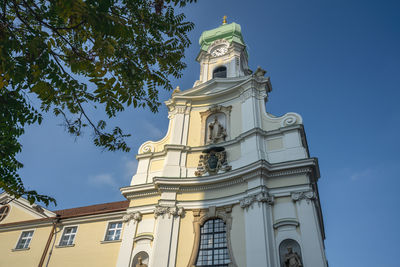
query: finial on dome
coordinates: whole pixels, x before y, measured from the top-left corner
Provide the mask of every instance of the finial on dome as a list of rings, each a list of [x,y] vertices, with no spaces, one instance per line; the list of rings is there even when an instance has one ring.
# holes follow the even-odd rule
[[[225,14],[223,17],[223,25],[227,23],[227,17]]]

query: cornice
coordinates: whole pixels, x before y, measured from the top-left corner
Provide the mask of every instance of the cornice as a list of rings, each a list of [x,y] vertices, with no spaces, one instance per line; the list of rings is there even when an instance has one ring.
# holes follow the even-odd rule
[[[191,103],[192,107],[196,106],[196,102],[200,102],[206,100],[212,100],[217,98],[223,96],[225,100],[229,99],[228,95],[233,94],[236,96],[229,98],[231,99],[239,97],[243,90],[251,89],[249,87],[266,90],[266,92],[270,90],[270,81],[269,77],[257,77],[253,75],[246,76],[237,77],[229,78],[215,78],[201,84],[191,89],[186,90],[180,93],[174,94],[172,98],[164,102],[168,106],[173,105],[177,102],[181,101],[182,102],[187,101]],[[203,91],[204,91],[206,87],[211,87],[218,84],[231,84],[233,85],[220,90],[214,92],[209,91],[206,95]],[[197,95],[196,93],[202,93]],[[245,85],[248,84],[247,88]]]
[[[12,230],[20,230],[32,228],[36,228],[43,227],[52,226],[54,220],[56,220],[56,217],[49,217],[49,218],[33,220],[11,223],[0,225],[0,232],[6,232]]]
[[[250,179],[259,178],[269,179],[283,176],[304,174],[312,176],[318,174],[318,161],[314,158],[304,159],[272,164],[264,160],[260,160],[246,166],[227,172],[210,176],[184,178],[168,177],[154,177],[152,183],[121,188],[121,191],[124,196],[129,199],[133,199],[140,196],[147,196],[159,194],[166,191],[184,192],[191,191],[201,191],[222,188],[243,183]]]
[[[90,222],[105,220],[123,219],[123,216],[126,215],[126,209],[122,211],[105,213],[85,216],[79,216],[71,218],[61,218],[60,223],[64,224],[85,223]]]
[[[297,130],[304,132],[304,128],[303,125],[293,125],[289,126],[283,127],[275,130],[267,131],[257,127],[242,133],[233,139],[231,140],[219,143],[219,145],[224,146],[226,149],[241,142],[245,139],[254,135],[259,135],[265,138],[271,137],[277,135],[281,135],[286,132]],[[206,149],[211,147],[212,145],[199,146],[195,147],[188,146],[182,145],[165,145],[163,151],[157,152],[151,152],[151,150],[145,153],[136,155],[136,159],[159,157],[165,156],[169,150],[178,150],[184,152],[200,152]]]

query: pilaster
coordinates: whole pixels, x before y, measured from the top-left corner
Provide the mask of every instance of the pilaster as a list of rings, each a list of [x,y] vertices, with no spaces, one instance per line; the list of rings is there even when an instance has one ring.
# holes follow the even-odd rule
[[[296,204],[297,212],[299,220],[301,237],[303,246],[302,248],[303,262],[304,266],[317,267],[323,266],[325,267],[327,266],[321,232],[318,223],[318,218],[316,213],[315,204],[316,194],[312,191],[308,191],[306,192],[293,192],[291,195],[292,199]]]
[[[155,207],[154,214],[156,220],[155,237],[153,245],[153,250],[151,263],[151,267],[158,267],[162,266],[169,267],[174,267],[176,262],[177,247],[179,230],[180,223],[180,219],[184,212],[184,208],[179,208],[176,206],[170,206],[158,205]]]
[[[265,188],[261,187],[257,192],[253,192],[241,200],[240,205],[245,211],[245,221],[246,243],[246,256],[247,266],[265,266],[270,267],[277,266],[276,252],[274,237],[272,215],[272,206],[274,202],[274,198],[268,194]]]
[[[116,267],[129,267],[132,255],[131,254],[133,249],[134,239],[136,232],[138,222],[142,219],[142,216],[140,212],[130,213],[129,211],[123,218],[124,224],[125,222],[122,238],[122,240],[119,252],[117,263]]]

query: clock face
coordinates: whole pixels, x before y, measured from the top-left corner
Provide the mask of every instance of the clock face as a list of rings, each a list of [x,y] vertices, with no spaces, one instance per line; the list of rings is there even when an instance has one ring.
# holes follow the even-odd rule
[[[214,57],[218,57],[223,55],[227,53],[228,49],[229,48],[225,45],[221,45],[223,46],[218,46],[216,47],[211,51],[211,55]]]

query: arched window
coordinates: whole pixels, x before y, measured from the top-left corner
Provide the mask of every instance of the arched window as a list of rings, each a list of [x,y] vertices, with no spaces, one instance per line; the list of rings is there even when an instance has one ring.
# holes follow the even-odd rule
[[[215,69],[214,68],[213,74],[213,78],[226,78],[227,76],[227,68],[224,66],[220,66],[222,67],[219,67]]]
[[[227,267],[230,262],[229,254],[227,245],[226,226],[225,222],[221,219],[210,219],[204,223],[200,230],[200,244],[197,257],[196,266],[216,266]]]
[[[0,210],[0,221],[2,221],[8,214],[9,210],[9,206],[6,205],[6,206],[1,207]]]

